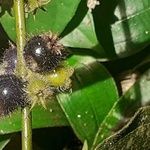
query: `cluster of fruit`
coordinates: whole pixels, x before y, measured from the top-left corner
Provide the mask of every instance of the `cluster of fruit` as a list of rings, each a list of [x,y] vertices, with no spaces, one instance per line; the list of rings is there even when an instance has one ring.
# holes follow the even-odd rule
[[[49,33],[46,34],[38,35],[33,37],[29,40],[27,42],[24,48],[24,52],[23,57],[24,55],[25,71],[25,75],[21,77],[17,75],[17,70],[19,67],[17,64],[17,49],[14,44],[10,44],[10,47],[5,51],[4,56],[3,62],[1,66],[0,74],[0,116],[4,116],[9,114],[18,108],[22,108],[30,104],[32,109],[35,104],[42,104],[46,108],[47,99],[49,99],[56,95],[57,93],[69,91],[70,90],[71,80],[70,78],[73,73],[73,69],[66,64],[65,59],[69,56],[69,52],[65,50],[64,45],[60,44],[57,36]]]

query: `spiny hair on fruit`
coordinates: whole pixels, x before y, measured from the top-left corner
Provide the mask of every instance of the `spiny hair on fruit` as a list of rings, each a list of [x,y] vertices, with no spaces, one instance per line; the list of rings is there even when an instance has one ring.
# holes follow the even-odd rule
[[[26,98],[25,85],[22,81],[22,80],[17,77],[16,76],[12,74],[13,75],[0,75],[0,116],[4,116],[9,114],[15,110],[19,108],[22,108],[28,105],[28,102]]]
[[[14,73],[15,67],[16,69],[17,59],[17,49],[16,45],[10,42],[9,43],[9,48],[4,51],[3,64],[3,68],[4,66],[5,72],[6,74],[10,74]]]
[[[48,34],[43,34],[34,36],[29,40],[27,42],[24,48],[24,55],[25,61],[29,69],[33,70],[32,71],[40,73],[45,72],[49,72],[55,69],[59,66],[60,66],[62,61],[66,59],[69,54],[70,53],[66,50],[65,49],[63,45],[59,43],[59,39],[57,36],[50,33]]]

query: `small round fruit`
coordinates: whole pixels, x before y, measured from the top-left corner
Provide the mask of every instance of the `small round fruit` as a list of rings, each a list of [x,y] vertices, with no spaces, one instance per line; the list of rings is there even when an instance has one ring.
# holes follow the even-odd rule
[[[35,36],[28,41],[24,49],[24,57],[27,65],[32,71],[40,73],[43,72],[48,72],[53,70],[61,64],[61,61],[65,60],[68,54],[67,50],[66,52],[62,44],[58,43],[58,37],[54,35],[37,35],[39,36]]]
[[[10,44],[10,45],[8,49],[6,49],[5,53],[4,51],[4,56],[3,61],[5,65],[5,73],[10,74],[12,74],[14,71],[16,67],[17,61],[17,49],[15,45],[11,43]]]
[[[24,88],[24,85],[22,81],[14,75],[0,75],[0,116],[2,116],[7,115],[16,109],[20,107],[22,108],[26,106],[27,104]]]

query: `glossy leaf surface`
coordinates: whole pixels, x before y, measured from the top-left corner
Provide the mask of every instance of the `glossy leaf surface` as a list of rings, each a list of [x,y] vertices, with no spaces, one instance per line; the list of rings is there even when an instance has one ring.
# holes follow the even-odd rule
[[[63,43],[70,47],[85,48],[91,49],[91,51],[95,51],[96,48],[99,53],[99,58],[114,59],[114,58],[123,57],[129,56],[140,51],[145,47],[150,44],[150,30],[149,26],[150,22],[150,5],[149,0],[123,0],[119,1],[115,0],[110,2],[109,0],[101,1],[101,4],[95,8],[92,13],[87,13],[84,18],[77,27],[68,34],[62,39]],[[77,16],[75,20],[78,20]]]
[[[90,57],[87,57],[75,56],[70,59],[70,64],[74,64],[75,61],[75,71],[72,81],[73,79],[73,83],[72,93],[68,94],[62,94],[58,96],[58,98],[59,102],[67,117],[71,125],[78,136],[82,141],[87,140],[89,147],[91,147],[94,138],[97,132],[100,125],[112,107],[115,102],[118,98],[117,90],[114,81],[110,75],[105,68],[94,59]]]
[[[103,122],[100,127],[96,137],[95,138],[95,145],[102,142],[102,141],[113,133],[113,129],[115,129],[115,127],[121,123],[125,117],[131,117],[137,110],[140,106],[144,106],[150,102],[149,98],[150,96],[150,91],[149,93],[150,87],[150,79],[149,81],[150,74],[150,70],[146,72],[145,72],[137,82],[116,102],[111,110],[108,115]]]
[[[34,107],[32,112],[33,128],[51,127],[56,126],[64,126],[68,125],[68,123],[65,116],[58,103],[57,100],[50,100],[47,106],[47,110],[46,110],[40,106],[36,106]],[[13,132],[21,131],[21,112],[19,111],[16,112],[7,117],[5,117],[1,118],[0,123],[0,134],[12,133]]]
[[[86,48],[81,51],[85,51],[86,54],[86,49],[92,49],[102,57],[106,56],[105,55],[105,53],[102,47],[99,43],[97,39],[94,26],[93,17],[91,13],[89,12],[87,12],[87,14],[83,19],[82,21],[77,28],[75,28],[72,32],[68,34],[63,38],[61,39],[61,43],[65,44],[64,45],[69,47],[84,48]]]
[[[68,23],[74,15],[78,5],[80,2],[80,0],[69,1],[67,0],[53,0],[48,3],[48,4],[44,6],[45,11],[41,10],[43,9],[38,9],[34,17],[31,13],[28,15],[27,14],[26,24],[26,28],[28,33],[31,34],[35,34],[51,31],[58,34],[62,32]],[[12,16],[7,12],[5,12],[0,18],[0,20],[5,30],[11,39],[15,41],[15,35],[16,37],[15,30],[15,18]]]

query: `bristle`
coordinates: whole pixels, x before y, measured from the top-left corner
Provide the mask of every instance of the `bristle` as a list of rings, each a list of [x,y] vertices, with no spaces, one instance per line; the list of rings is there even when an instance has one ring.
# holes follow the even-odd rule
[[[27,65],[31,70],[39,73],[48,72],[53,70],[58,67],[63,60],[65,60],[69,53],[64,49],[63,45],[58,42],[58,38],[59,39],[56,35],[48,34],[49,35],[44,34],[42,35],[35,36],[28,41],[24,49],[24,57]]]
[[[0,116],[7,115],[12,112],[16,109],[20,107],[20,108],[24,107],[29,104],[28,103],[26,99],[26,95],[23,89],[24,87],[24,85],[22,81],[14,75],[0,75]]]
[[[12,74],[14,72],[17,62],[17,50],[16,46],[12,43],[10,41],[10,45],[9,48],[5,50],[3,60],[4,65],[5,63],[5,73],[10,74]]]

